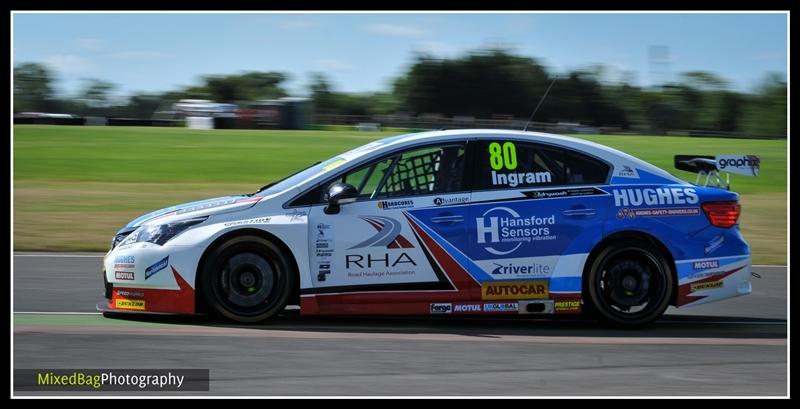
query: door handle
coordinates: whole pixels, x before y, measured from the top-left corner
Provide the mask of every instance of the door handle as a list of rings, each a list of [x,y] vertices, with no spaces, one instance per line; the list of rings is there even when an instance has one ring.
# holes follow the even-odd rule
[[[463,216],[457,215],[453,215],[449,216],[440,216],[432,217],[431,220],[432,223],[458,223],[463,222],[464,218]]]
[[[580,208],[578,209],[569,209],[562,211],[562,214],[569,217],[586,216],[593,216],[597,213],[595,209],[584,208]]]

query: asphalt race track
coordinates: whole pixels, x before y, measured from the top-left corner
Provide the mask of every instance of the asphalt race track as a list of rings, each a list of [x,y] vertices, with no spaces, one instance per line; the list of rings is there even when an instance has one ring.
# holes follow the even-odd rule
[[[111,319],[95,313],[95,303],[101,299],[100,254],[14,254],[14,368],[208,368],[211,374],[210,395],[524,395],[528,396],[635,395],[677,396],[694,395],[787,395],[787,272],[785,267],[756,267],[752,295],[682,310],[672,309],[656,324],[637,330],[610,329],[586,320],[551,321],[521,317],[508,319],[419,317],[413,318],[311,318],[289,313],[267,324],[252,326],[233,325],[204,318],[148,317]]]

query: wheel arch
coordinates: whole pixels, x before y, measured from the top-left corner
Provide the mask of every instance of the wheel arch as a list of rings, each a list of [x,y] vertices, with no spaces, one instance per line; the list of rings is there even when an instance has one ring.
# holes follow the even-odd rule
[[[213,250],[227,241],[236,237],[245,236],[256,236],[269,241],[277,246],[283,252],[288,256],[293,269],[290,273],[295,275],[295,284],[289,297],[288,305],[295,305],[299,304],[299,288],[300,284],[299,267],[297,260],[294,254],[286,243],[275,235],[267,231],[254,228],[244,228],[233,230],[225,233],[213,240],[206,248],[198,262],[195,281],[197,289],[195,292],[195,298],[196,312],[207,312],[207,308],[202,293],[202,274],[204,265],[208,256]]]
[[[626,230],[616,232],[606,237],[594,246],[584,264],[582,275],[582,296],[587,296],[587,279],[591,266],[595,259],[602,250],[615,242],[632,239],[637,240],[644,240],[656,247],[665,259],[670,269],[674,284],[670,296],[670,305],[675,305],[678,292],[677,267],[673,256],[666,245],[660,240],[651,234],[643,231],[635,230]]]

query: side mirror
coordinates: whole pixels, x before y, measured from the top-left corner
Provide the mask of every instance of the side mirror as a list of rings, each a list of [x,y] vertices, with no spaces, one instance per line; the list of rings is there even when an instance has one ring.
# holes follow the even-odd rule
[[[344,183],[337,183],[330,186],[325,196],[325,199],[328,204],[323,211],[327,214],[335,214],[339,213],[341,204],[355,202],[358,195],[358,191],[354,186]]]

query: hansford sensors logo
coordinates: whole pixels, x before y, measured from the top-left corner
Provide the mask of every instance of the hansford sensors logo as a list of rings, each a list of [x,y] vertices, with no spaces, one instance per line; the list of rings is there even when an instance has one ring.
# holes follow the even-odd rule
[[[485,244],[484,249],[488,252],[495,255],[506,255],[515,251],[524,243],[543,240],[554,240],[557,236],[551,234],[550,227],[556,224],[555,215],[543,217],[533,215],[524,217],[512,209],[505,207],[496,207],[485,211],[481,217],[476,217],[477,229],[477,243]]]

